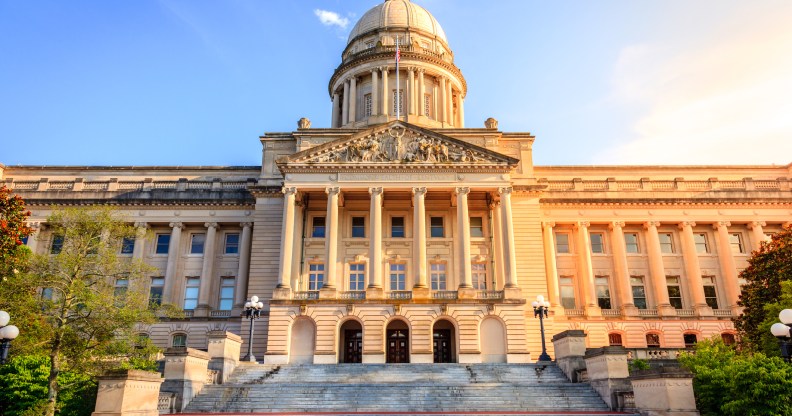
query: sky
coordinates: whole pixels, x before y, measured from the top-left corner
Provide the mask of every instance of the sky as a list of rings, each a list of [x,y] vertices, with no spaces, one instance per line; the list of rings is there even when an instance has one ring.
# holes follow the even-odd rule
[[[7,165],[157,165],[190,166],[260,165],[261,154],[260,134],[295,130],[298,118],[308,117],[315,127],[329,127],[332,108],[327,85],[354,24],[377,0],[147,0],[125,1],[87,0],[0,0],[0,163]],[[792,160],[792,1],[786,0],[491,0],[415,0],[439,20],[469,87],[465,105],[466,127],[481,127],[488,116],[498,119],[500,130],[534,133],[534,161],[536,165],[789,164]]]

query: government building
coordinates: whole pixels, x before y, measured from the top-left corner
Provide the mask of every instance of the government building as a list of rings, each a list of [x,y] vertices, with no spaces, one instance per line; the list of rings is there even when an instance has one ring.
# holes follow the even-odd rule
[[[171,302],[184,308],[186,319],[165,320],[138,329],[160,347],[180,346],[207,349],[207,331],[224,330],[239,334],[263,363],[523,363],[536,361],[541,351],[540,329],[531,304],[540,294],[550,302],[550,316],[543,321],[548,337],[569,329],[585,330],[588,347],[619,345],[629,348],[681,348],[716,335],[731,343],[736,335],[731,319],[739,313],[740,277],[752,250],[792,218],[792,166],[535,166],[533,160],[534,136],[526,132],[503,132],[494,117],[466,126],[464,105],[468,87],[441,25],[428,11],[407,0],[386,0],[365,13],[355,25],[327,88],[332,105],[331,126],[315,127],[303,117],[295,130],[261,135],[261,166],[201,167],[162,166],[140,167],[62,166],[0,166],[1,181],[28,202],[35,233],[26,242],[37,253],[56,252],[63,239],[51,234],[45,221],[53,206],[114,205],[139,229],[138,238],[123,245],[122,254],[154,266],[149,289],[153,301]],[[254,294],[265,303],[251,342],[242,306]],[[396,67],[397,40],[401,57]]]

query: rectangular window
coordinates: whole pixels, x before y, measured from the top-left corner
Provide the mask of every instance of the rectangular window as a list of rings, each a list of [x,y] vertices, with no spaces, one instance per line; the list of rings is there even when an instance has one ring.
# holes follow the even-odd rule
[[[405,221],[404,217],[391,217],[391,237],[396,238],[405,238]]]
[[[234,233],[232,234],[225,234],[225,243],[224,254],[239,254],[239,234]]]
[[[472,280],[472,284],[474,289],[483,290],[487,290],[487,284],[486,277],[487,279],[486,267],[486,263],[471,263]]]
[[[670,304],[677,309],[681,309],[683,308],[681,291],[680,287],[679,276],[666,276],[667,287],[669,299]]]
[[[608,335],[609,339],[609,345],[612,346],[623,346],[623,343],[621,334],[615,333],[611,333]]]
[[[309,281],[308,290],[311,291],[319,290],[322,288],[324,280],[324,264],[318,263],[313,263],[309,265]]]
[[[397,94],[397,90],[393,90],[393,115],[395,115],[398,111],[399,115],[404,113],[403,108],[403,91],[404,90],[400,89]]]
[[[235,281],[235,277],[222,277],[221,280],[220,292],[220,296],[218,308],[220,310],[231,310],[233,307],[234,301]]]
[[[661,252],[666,254],[670,254],[674,253],[673,241],[671,233],[660,233],[659,236],[660,246]]]
[[[152,277],[149,292],[149,304],[153,306],[159,306],[162,304],[162,300],[164,285],[164,277],[159,276],[155,277]]]
[[[431,110],[431,95],[429,94],[425,94],[424,97],[424,114],[426,117],[430,117],[431,113],[430,108]]]
[[[372,94],[365,94],[364,97],[364,114],[367,118],[368,117],[372,115]]]
[[[718,303],[716,287],[715,280],[715,276],[702,276],[703,287],[705,296],[705,300],[708,306],[713,309],[718,309]]]
[[[184,302],[184,310],[194,310],[197,306],[198,298],[199,294],[200,278],[198,277],[186,277],[186,284]]]
[[[566,309],[575,309],[576,305],[575,299],[575,295],[573,277],[567,276],[561,276],[559,279],[560,290],[561,300],[562,306]]]
[[[484,237],[483,226],[483,217],[470,217],[469,221],[470,231],[470,238],[479,238]]]
[[[596,254],[600,254],[605,252],[604,247],[604,243],[603,234],[599,233],[590,233],[590,238],[591,252]]]
[[[628,253],[639,253],[638,233],[625,233],[624,236],[625,237],[626,251]]]
[[[390,264],[390,291],[397,291],[406,290],[406,264],[397,264],[393,263],[395,264]]]
[[[443,217],[430,217],[430,236],[436,238],[440,238],[444,237],[444,224]]]
[[[683,335],[683,340],[686,348],[694,348],[696,343],[697,343],[697,338],[696,334],[688,333],[684,334]]]
[[[134,250],[135,242],[135,238],[126,238],[126,237],[122,239],[121,250],[121,254],[133,254]]]
[[[168,254],[169,248],[170,238],[170,234],[156,234],[156,243],[155,254]]]
[[[611,299],[610,295],[608,277],[606,276],[595,277],[595,283],[596,293],[598,305],[601,309],[611,309]]]
[[[556,233],[556,252],[560,254],[565,254],[570,253],[569,234],[563,233]]]
[[[352,217],[352,231],[351,236],[357,238],[365,238],[365,217]]]
[[[730,233],[729,236],[729,241],[732,253],[736,254],[740,254],[745,253],[742,237],[741,233]]]
[[[51,254],[59,254],[62,250],[64,242],[64,236],[60,235],[54,235],[52,240],[51,249]]]
[[[204,250],[204,246],[206,241],[206,234],[193,234],[191,237],[191,245],[190,254],[203,254]]]
[[[650,334],[646,334],[646,338],[647,348],[660,348],[661,344],[660,343],[660,339],[659,334],[653,333],[648,333]]]
[[[647,309],[646,293],[644,284],[644,280],[643,276],[631,276],[630,280],[634,306],[635,305],[638,309]]]
[[[325,238],[325,217],[313,217],[312,222],[312,230],[311,237],[318,238]]]
[[[709,248],[707,239],[707,235],[704,233],[698,233],[694,235],[694,240],[696,248],[697,253],[709,253]]]
[[[123,298],[126,294],[129,284],[129,279],[116,279],[114,287],[114,297],[119,298]]]
[[[431,270],[431,289],[437,291],[442,291],[446,290],[446,265],[443,263],[433,263],[430,268]]]
[[[179,347],[183,348],[186,347],[187,341],[187,336],[184,334],[174,334],[172,340],[172,347]]]
[[[360,291],[365,290],[365,263],[354,263],[349,265],[349,291]]]

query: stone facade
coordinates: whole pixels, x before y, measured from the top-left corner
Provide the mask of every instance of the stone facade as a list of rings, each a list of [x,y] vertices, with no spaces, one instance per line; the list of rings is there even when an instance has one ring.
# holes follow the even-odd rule
[[[362,17],[329,84],[329,98],[334,102],[331,128],[313,128],[308,119],[300,119],[297,131],[262,135],[262,166],[243,167],[158,167],[0,166],[0,178],[29,204],[36,233],[26,242],[35,252],[48,253],[53,240],[45,222],[52,206],[110,204],[117,206],[141,230],[128,256],[144,260],[156,268],[151,277],[151,294],[186,308],[187,319],[162,322],[139,329],[160,346],[208,349],[217,331],[239,334],[247,351],[248,323],[240,315],[245,300],[255,294],[265,301],[264,317],[258,321],[252,352],[269,363],[409,362],[533,362],[541,351],[539,323],[529,305],[536,295],[544,294],[553,306],[544,324],[549,336],[568,330],[583,330],[588,347],[619,345],[629,348],[662,347],[680,348],[698,339],[735,333],[730,318],[738,313],[739,273],[753,249],[792,218],[791,166],[533,166],[533,135],[498,131],[497,119],[487,119],[484,128],[464,128],[463,104],[467,87],[441,29],[434,19],[405,19],[404,15],[423,16],[424,10],[406,0],[389,0]],[[403,43],[399,71],[401,95],[395,95],[394,37]],[[397,120],[393,99],[404,100]]]

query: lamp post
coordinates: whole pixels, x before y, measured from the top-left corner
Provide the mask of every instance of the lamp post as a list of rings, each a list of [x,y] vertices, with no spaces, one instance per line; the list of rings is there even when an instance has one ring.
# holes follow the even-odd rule
[[[258,296],[252,296],[249,301],[245,303],[245,317],[250,320],[249,338],[247,355],[242,359],[245,361],[256,362],[256,358],[254,356],[252,351],[254,327],[254,321],[261,316],[261,310],[264,306],[262,302],[260,302]]]
[[[539,361],[552,361],[551,357],[547,353],[546,349],[545,334],[543,322],[543,319],[548,316],[548,310],[550,306],[549,302],[545,301],[544,296],[538,294],[536,301],[532,302],[535,317],[539,316],[540,324],[542,347],[542,352],[539,357]]]
[[[19,335],[19,329],[13,325],[8,325],[11,316],[5,311],[0,311],[0,365],[5,364],[9,353],[11,341]]]
[[[771,333],[779,339],[780,347],[782,356],[786,362],[792,362],[792,342],[790,341],[791,337],[792,317],[792,309],[784,309],[779,314],[780,323],[776,323],[771,326]]]

